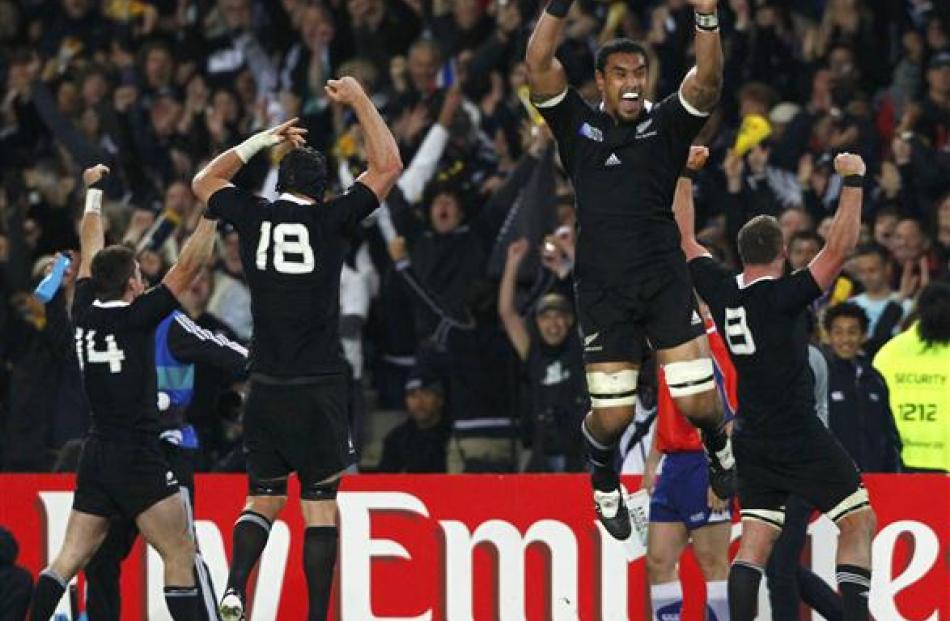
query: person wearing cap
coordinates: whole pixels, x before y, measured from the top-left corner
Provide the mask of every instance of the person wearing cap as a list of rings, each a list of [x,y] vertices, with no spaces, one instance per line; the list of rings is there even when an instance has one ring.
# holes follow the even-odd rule
[[[447,469],[447,446],[451,430],[449,420],[444,414],[444,387],[441,379],[429,370],[417,365],[410,374],[405,386],[405,405],[408,417],[404,422],[390,431],[384,439],[382,457],[377,468],[377,472],[394,473],[444,473]]]
[[[579,339],[574,328],[574,313],[570,300],[558,293],[548,293],[540,298],[535,308],[535,320],[529,324],[515,307],[516,280],[519,266],[530,245],[523,237],[510,245],[500,287],[498,309],[508,339],[525,365],[528,377],[531,409],[526,425],[526,441],[532,447],[526,468],[532,471],[576,471],[584,469],[578,448],[582,446],[579,430],[581,422],[590,405],[584,381],[582,353]]]

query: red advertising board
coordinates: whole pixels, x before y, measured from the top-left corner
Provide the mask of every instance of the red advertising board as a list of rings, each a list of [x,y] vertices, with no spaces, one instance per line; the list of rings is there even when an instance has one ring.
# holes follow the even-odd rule
[[[632,620],[648,618],[642,551],[616,543],[596,525],[586,477],[573,475],[469,476],[363,476],[347,477],[340,495],[340,560],[336,584],[336,617],[347,621],[406,620]],[[948,544],[950,536],[950,477],[931,475],[882,475],[865,477],[879,521],[875,540],[871,608],[878,621],[950,619]],[[0,475],[0,524],[11,530],[20,543],[19,563],[37,573],[60,546],[71,500],[72,478],[66,475]],[[298,508],[291,502],[274,527],[259,569],[250,606],[252,621],[305,619],[306,594],[301,564],[302,527]],[[243,505],[247,481],[240,475],[201,475],[197,477],[197,526],[200,545],[219,593],[226,577],[232,524]],[[160,562],[139,543],[122,568],[123,619],[165,619]],[[813,522],[807,559],[814,571],[833,583],[835,527],[824,519]],[[705,587],[697,567],[688,556],[680,569],[687,600],[683,619],[700,619]],[[636,489],[636,478],[629,478],[627,488]],[[760,617],[768,619],[767,608],[760,607]]]

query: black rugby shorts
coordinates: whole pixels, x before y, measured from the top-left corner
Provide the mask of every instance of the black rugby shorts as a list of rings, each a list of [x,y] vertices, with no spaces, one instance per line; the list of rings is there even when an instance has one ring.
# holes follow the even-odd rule
[[[85,440],[78,465],[76,489],[73,502],[73,510],[105,517],[119,516],[134,520],[138,515],[163,499],[179,492],[179,484],[163,452],[157,437],[152,441],[133,442],[127,439],[115,440],[92,436]]]
[[[647,351],[676,347],[705,333],[704,324],[698,312],[689,271],[682,254],[676,254],[620,283],[608,285],[586,281],[579,281],[575,287],[579,322],[583,336],[585,363],[612,362],[641,362]]]
[[[244,416],[244,446],[247,459],[247,471],[252,480],[263,481],[284,478],[291,472],[296,472],[303,487],[312,486],[345,469],[355,461],[356,454],[349,431],[348,416],[348,403],[349,393],[346,379],[341,375],[330,375],[309,379],[306,383],[275,383],[253,375]]]

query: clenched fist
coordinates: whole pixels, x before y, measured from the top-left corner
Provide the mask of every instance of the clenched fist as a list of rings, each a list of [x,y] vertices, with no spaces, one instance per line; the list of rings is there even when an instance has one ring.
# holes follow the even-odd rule
[[[356,79],[350,76],[345,76],[337,80],[328,80],[325,89],[328,96],[332,101],[346,105],[351,105],[357,101],[360,97],[365,97],[365,93],[362,87]]]
[[[104,177],[109,174],[110,170],[108,167],[102,164],[98,164],[89,168],[85,169],[82,175],[84,184],[88,188],[94,185]]]
[[[852,175],[857,175],[864,176],[866,171],[866,165],[860,155],[848,153],[841,153],[835,157],[834,162],[835,171],[839,176],[844,177]]]
[[[690,170],[697,171],[702,169],[705,165],[709,157],[709,148],[702,146],[691,146],[689,152],[686,164],[686,167]]]

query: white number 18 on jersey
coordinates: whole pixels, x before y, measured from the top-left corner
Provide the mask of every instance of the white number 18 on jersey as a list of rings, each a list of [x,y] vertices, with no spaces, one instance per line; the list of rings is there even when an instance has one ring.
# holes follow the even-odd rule
[[[301,223],[279,223],[273,227],[271,222],[261,222],[260,236],[256,254],[256,267],[262,271],[267,269],[267,253],[273,236],[273,265],[276,271],[285,274],[301,274],[313,272],[315,265],[314,252],[310,245],[309,232],[305,225]]]

